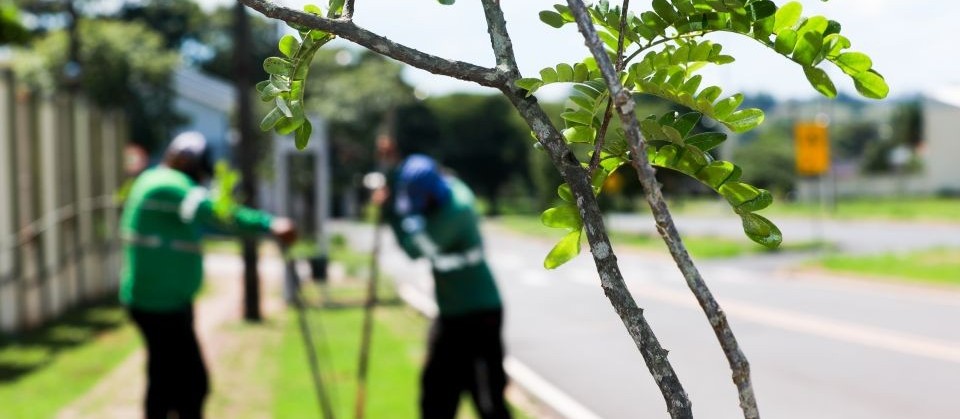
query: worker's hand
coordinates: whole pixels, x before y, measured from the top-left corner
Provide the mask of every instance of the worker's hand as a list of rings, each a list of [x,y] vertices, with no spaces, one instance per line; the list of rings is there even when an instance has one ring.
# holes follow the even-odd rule
[[[270,226],[271,233],[284,245],[291,245],[297,240],[297,232],[293,223],[289,218],[277,217],[272,222]]]
[[[383,205],[386,202],[390,195],[390,191],[388,187],[384,186],[377,189],[372,192],[371,197],[371,202],[375,205],[379,207]]]

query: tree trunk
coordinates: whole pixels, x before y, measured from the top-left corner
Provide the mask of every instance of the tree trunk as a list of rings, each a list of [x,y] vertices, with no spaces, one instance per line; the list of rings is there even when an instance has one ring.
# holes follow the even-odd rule
[[[257,195],[255,167],[257,155],[256,133],[252,125],[253,113],[250,92],[252,87],[251,78],[251,60],[245,48],[252,44],[246,7],[238,0],[234,9],[234,46],[233,50],[234,68],[233,72],[237,96],[236,118],[238,127],[239,141],[235,153],[241,175],[241,192],[244,205],[255,207]],[[260,292],[258,270],[257,243],[256,239],[246,238],[242,240],[243,246],[242,254],[244,265],[244,299],[243,304],[244,319],[248,321],[261,321],[260,302]]]

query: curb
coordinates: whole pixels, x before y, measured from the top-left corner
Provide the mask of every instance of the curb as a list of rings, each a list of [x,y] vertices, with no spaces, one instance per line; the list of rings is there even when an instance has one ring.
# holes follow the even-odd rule
[[[574,419],[601,419],[601,417],[549,382],[534,371],[528,366],[512,356],[507,356],[504,361],[504,368],[508,376],[527,393],[550,410],[565,418]],[[423,292],[408,284],[397,284],[398,294],[403,301],[426,317],[431,318],[436,317],[438,310],[435,302]]]

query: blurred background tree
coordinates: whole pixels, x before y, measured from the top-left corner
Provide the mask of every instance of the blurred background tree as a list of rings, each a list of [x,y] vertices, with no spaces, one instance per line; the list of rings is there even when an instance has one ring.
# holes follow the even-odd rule
[[[24,28],[20,21],[20,13],[18,8],[12,0],[0,0],[0,46],[7,44],[14,44],[26,42],[29,36],[28,31]]]
[[[500,213],[500,196],[508,182],[514,181],[521,185],[529,185],[529,175],[526,164],[527,160],[529,129],[514,123],[512,116],[515,112],[509,102],[501,95],[480,95],[456,94],[427,100],[426,105],[436,117],[440,135],[439,154],[444,164],[452,169],[481,196],[488,201],[490,214],[495,215]]]
[[[416,103],[414,89],[401,78],[403,66],[396,62],[369,52],[344,49],[320,49],[310,67],[311,81],[308,85],[307,110],[327,120],[330,145],[333,201],[344,204],[333,209],[336,215],[343,215],[359,204],[362,187],[359,180],[362,175],[376,169],[373,143],[378,131],[386,129],[394,121],[399,108]]]
[[[742,139],[733,153],[732,160],[737,161],[742,168],[745,181],[758,187],[770,190],[775,196],[782,197],[787,196],[795,187],[797,179],[795,168],[795,163],[793,139],[793,121],[782,120],[766,124],[762,129],[756,130],[756,134],[750,138]]]
[[[165,48],[162,37],[141,24],[98,20],[80,20],[77,30],[82,40],[79,50],[79,59],[83,67],[78,80],[79,90],[92,102],[106,108],[123,108],[127,110],[131,128],[131,140],[151,150],[165,142],[169,135],[169,128],[176,125],[180,119],[172,110],[173,93],[170,88],[170,76],[180,61],[177,54]],[[14,65],[15,73],[27,84],[48,94],[67,89],[72,82],[62,75],[69,59],[70,40],[66,30],[53,30],[39,37],[30,44],[30,48],[17,51]]]

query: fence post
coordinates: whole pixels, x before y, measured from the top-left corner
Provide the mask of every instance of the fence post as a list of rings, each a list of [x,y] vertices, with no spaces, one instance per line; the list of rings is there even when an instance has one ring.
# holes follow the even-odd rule
[[[44,297],[43,320],[55,317],[59,313],[62,306],[62,275],[60,263],[61,259],[61,238],[58,195],[60,168],[57,161],[59,152],[56,98],[51,96],[40,99],[38,128],[40,164],[38,174],[41,199],[40,215],[37,219],[41,233],[43,248],[43,276],[40,281],[41,292]]]
[[[105,242],[105,278],[108,290],[115,291],[119,281],[119,260],[118,256],[119,216],[114,200],[114,195],[119,186],[120,170],[119,166],[120,154],[119,149],[121,141],[121,119],[116,111],[104,112],[102,136],[102,142],[101,151],[103,156],[102,165],[103,175],[102,179],[103,185],[103,192],[101,196],[104,200]]]
[[[80,274],[78,280],[79,298],[83,301],[91,299],[96,294],[95,281],[95,266],[91,258],[95,257],[97,253],[93,252],[94,234],[93,216],[96,203],[93,199],[91,162],[91,117],[87,101],[78,98],[75,103],[74,116],[75,125],[74,132],[74,152],[76,173],[75,180],[77,215],[77,255]]]
[[[16,330],[19,322],[19,313],[18,286],[16,270],[16,253],[15,214],[16,210],[15,197],[13,146],[14,128],[14,112],[13,81],[11,72],[6,69],[0,69],[0,332],[11,333]]]
[[[87,196],[91,207],[90,213],[91,219],[91,239],[87,250],[91,280],[88,285],[92,291],[92,295],[96,298],[102,297],[106,292],[106,273],[103,246],[103,226],[105,218],[101,200],[103,185],[103,155],[99,152],[102,148],[103,128],[106,123],[104,113],[97,108],[89,106],[90,122],[93,126],[90,139],[89,148],[92,151],[88,154],[89,160],[84,164],[88,165],[90,176],[87,180],[87,186],[90,192]]]
[[[73,179],[76,177],[76,165],[73,157],[75,152],[76,124],[73,110],[77,95],[69,94],[59,101],[58,112],[59,120],[58,136],[59,140],[57,161],[60,168],[60,175],[58,179],[59,200],[63,215],[60,221],[62,257],[60,263],[65,286],[63,296],[64,308],[70,308],[80,302],[79,285],[79,275],[77,223],[77,215],[80,209]]]
[[[19,329],[29,328],[38,325],[42,320],[43,305],[39,283],[42,275],[42,250],[39,244],[39,238],[36,234],[38,201],[36,179],[34,171],[39,167],[35,148],[35,108],[32,93],[18,88],[15,110],[15,133],[17,170],[16,174],[18,203],[17,218],[18,244],[19,248],[18,257],[19,261],[20,283],[18,300],[20,301],[20,322]]]

